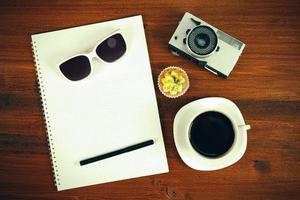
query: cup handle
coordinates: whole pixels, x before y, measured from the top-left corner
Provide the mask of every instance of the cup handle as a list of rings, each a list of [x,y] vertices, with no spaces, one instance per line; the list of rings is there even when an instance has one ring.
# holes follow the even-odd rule
[[[246,131],[252,128],[251,127],[250,125],[239,125],[238,127],[239,129],[246,130]]]

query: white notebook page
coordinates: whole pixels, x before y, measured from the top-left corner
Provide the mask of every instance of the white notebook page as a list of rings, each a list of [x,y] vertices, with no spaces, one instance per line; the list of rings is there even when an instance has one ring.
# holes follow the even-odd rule
[[[142,20],[141,15],[117,20],[78,27],[51,32],[32,35],[33,46],[45,115],[57,189],[61,190],[101,183],[155,174],[168,172],[168,167],[153,82]],[[88,77],[80,81],[73,82],[65,78],[56,65],[70,56],[85,52],[94,47],[96,43],[110,33],[119,28],[127,44],[127,50],[124,56],[114,63],[105,63],[97,59],[92,60],[92,72]],[[80,167],[79,161],[126,147],[153,138],[154,144],[147,147]]]

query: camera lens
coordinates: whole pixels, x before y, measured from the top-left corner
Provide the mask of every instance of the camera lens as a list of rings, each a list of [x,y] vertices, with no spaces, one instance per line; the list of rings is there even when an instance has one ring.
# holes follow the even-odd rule
[[[203,56],[207,55],[211,53],[216,49],[217,43],[218,41],[216,33],[215,34],[214,30],[207,26],[197,26],[197,27],[193,29],[190,33],[188,37],[188,43],[187,41],[188,46],[192,52],[198,55]]]
[[[210,40],[208,35],[202,33],[198,34],[195,38],[195,45],[199,48],[204,48],[208,47],[209,43],[210,45]]]

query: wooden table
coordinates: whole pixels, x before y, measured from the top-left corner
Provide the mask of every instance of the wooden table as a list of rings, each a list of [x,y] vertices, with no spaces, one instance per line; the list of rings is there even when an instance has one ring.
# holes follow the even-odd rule
[[[252,1],[231,0],[223,1],[142,1],[138,3],[122,1],[9,1],[1,0],[0,7],[0,199],[55,199],[122,200],[147,199],[156,200],[161,199],[184,200],[217,199],[300,199],[300,66],[300,1],[264,1],[260,0]],[[172,65],[180,66],[186,70],[190,78],[191,86],[188,92],[182,97],[175,100],[167,99],[156,89],[170,172],[166,174],[151,176],[58,192],[54,186],[46,137],[46,133],[38,90],[31,48],[31,34],[130,16],[139,14],[143,15],[153,75],[155,82],[159,73],[165,66]],[[207,172],[193,170],[184,164],[177,153],[173,139],[172,125],[175,114],[184,105],[194,100],[210,96],[221,96],[232,100],[240,107],[246,121],[253,126],[249,133],[247,150],[240,162],[222,170]],[[181,57],[175,57],[168,50],[167,43],[185,11],[189,11],[247,44],[242,56],[228,80],[219,78]]]

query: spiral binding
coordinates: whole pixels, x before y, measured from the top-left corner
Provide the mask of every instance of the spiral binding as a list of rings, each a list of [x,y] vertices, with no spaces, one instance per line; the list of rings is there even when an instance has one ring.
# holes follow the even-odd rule
[[[60,181],[58,172],[58,168],[56,160],[55,150],[54,150],[52,134],[50,122],[49,115],[47,108],[47,104],[46,100],[42,74],[40,68],[39,59],[37,50],[36,41],[33,40],[31,43],[34,56],[34,60],[36,68],[36,73],[38,81],[39,92],[42,104],[42,108],[44,116],[46,129],[47,131],[48,146],[50,151],[50,156],[52,164],[52,169],[54,176],[54,183],[57,188],[60,184]]]

